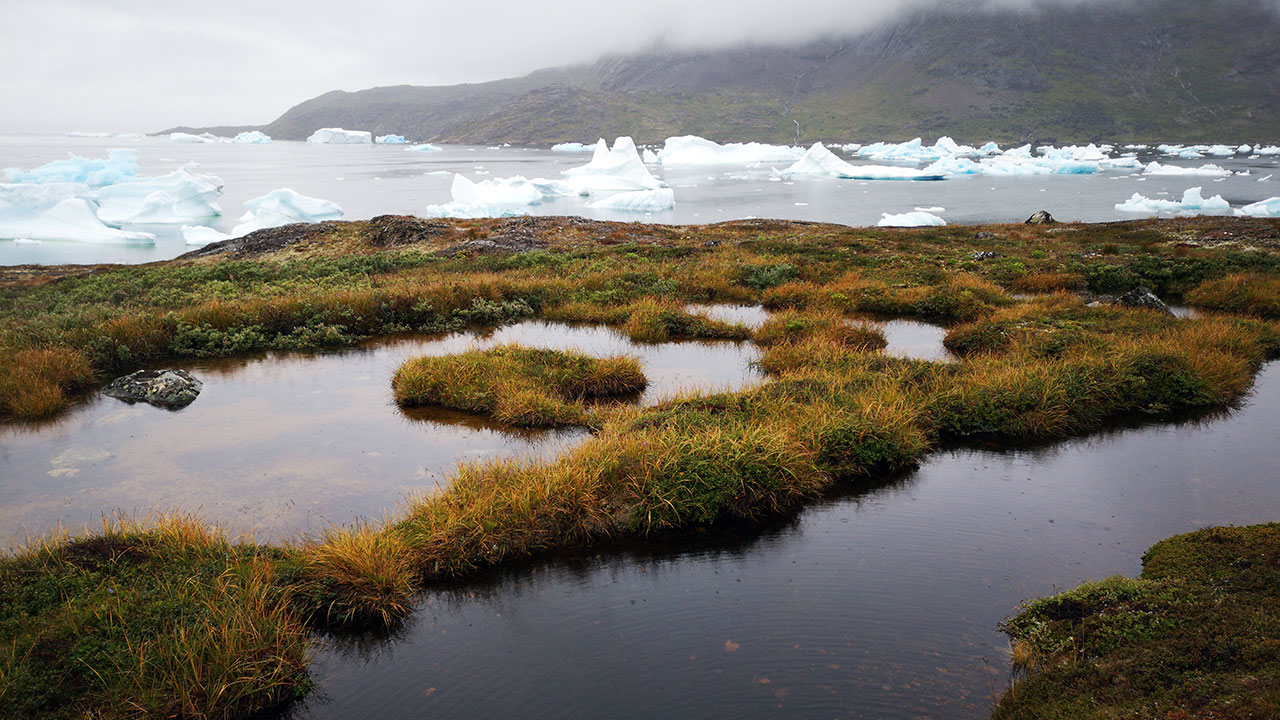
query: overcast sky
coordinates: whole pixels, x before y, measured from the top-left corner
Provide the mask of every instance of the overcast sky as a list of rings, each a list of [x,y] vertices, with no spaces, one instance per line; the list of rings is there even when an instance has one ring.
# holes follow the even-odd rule
[[[538,68],[593,60],[604,53],[633,51],[663,40],[677,46],[720,45],[746,40],[765,42],[799,40],[822,33],[864,29],[907,7],[929,0],[650,0],[640,3],[605,0],[477,0],[443,3],[438,0],[223,0],[206,4],[180,0],[0,0],[0,130],[152,131],[175,125],[265,124],[298,102],[333,89],[355,90],[382,85],[475,82],[521,75]],[[1036,0],[933,0],[1022,4]]]

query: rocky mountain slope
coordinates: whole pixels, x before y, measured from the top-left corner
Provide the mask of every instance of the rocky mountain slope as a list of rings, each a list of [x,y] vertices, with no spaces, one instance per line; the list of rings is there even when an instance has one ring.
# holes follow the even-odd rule
[[[907,15],[889,25],[855,37],[828,38],[790,47],[753,46],[709,51],[660,51],[604,58],[590,65],[540,71],[521,78],[451,87],[384,87],[354,92],[334,91],[299,104],[262,129],[275,138],[302,139],[319,127],[340,126],[439,142],[538,145],[630,133],[640,142],[657,142],[672,135],[693,133],[716,139],[783,142],[891,140],[948,133],[967,140],[1053,140],[1277,141],[1280,133],[1280,16],[1266,0],[1131,0],[1127,2],[1051,5],[1033,13],[949,7]]]

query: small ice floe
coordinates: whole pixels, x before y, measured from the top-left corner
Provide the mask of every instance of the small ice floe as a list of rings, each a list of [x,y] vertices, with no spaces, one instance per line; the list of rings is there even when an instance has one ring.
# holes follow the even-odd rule
[[[1170,165],[1162,165],[1158,162],[1152,161],[1142,171],[1147,175],[1172,176],[1197,176],[1224,177],[1232,175],[1231,171],[1214,164],[1207,164],[1193,168],[1188,168]]]
[[[419,152],[438,152],[443,151],[441,147],[428,143],[417,144],[411,145],[405,148],[406,151]]]
[[[1235,210],[1236,216],[1263,217],[1280,217],[1280,197],[1273,197],[1268,199],[1244,206]]]
[[[1231,212],[1230,204],[1219,195],[1206,199],[1202,197],[1202,187],[1194,187],[1186,190],[1181,201],[1151,199],[1135,192],[1129,200],[1114,206],[1118,211],[1149,214],[1174,213],[1184,215],[1207,214],[1226,214]]]
[[[897,214],[883,213],[881,218],[876,224],[880,227],[914,227],[945,226],[946,222],[943,218],[928,212],[914,211],[909,213]]]
[[[653,190],[631,191],[614,194],[601,200],[590,203],[588,207],[595,209],[625,212],[643,212],[647,213],[668,210],[673,208],[675,203],[674,192],[671,188],[659,188]]]
[[[393,134],[386,134],[388,135],[378,136],[374,141],[379,144],[406,144],[406,139],[404,136]]]

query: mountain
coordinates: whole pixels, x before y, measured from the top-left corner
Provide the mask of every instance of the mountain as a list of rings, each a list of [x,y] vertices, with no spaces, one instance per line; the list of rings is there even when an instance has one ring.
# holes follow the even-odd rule
[[[1230,141],[1280,141],[1280,15],[1269,0],[1117,0],[1113,2],[1047,4],[1035,11],[993,10],[946,6],[907,15],[888,25],[857,36],[821,39],[795,46],[751,46],[705,51],[659,51],[603,58],[593,64],[539,71],[521,78],[446,87],[386,86],[355,92],[333,91],[299,104],[261,130],[279,139],[303,139],[317,128],[333,126],[400,134],[432,142],[537,145],[630,133],[638,142],[659,142],[671,135],[694,134],[720,140],[784,142],[895,140],[950,134],[966,140],[1083,142],[1093,140]]]

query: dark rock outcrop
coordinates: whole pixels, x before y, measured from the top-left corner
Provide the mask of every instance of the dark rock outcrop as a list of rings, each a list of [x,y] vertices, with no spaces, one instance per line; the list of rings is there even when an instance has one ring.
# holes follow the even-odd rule
[[[1148,288],[1144,286],[1138,286],[1118,296],[1099,296],[1088,305],[1092,307],[1107,305],[1150,310],[1173,316],[1173,312],[1169,306]]]
[[[129,403],[144,402],[167,409],[178,409],[186,406],[193,402],[202,390],[203,383],[184,370],[164,369],[166,370],[142,370],[114,380],[103,389],[102,393]]]
[[[1041,210],[1030,216],[1025,222],[1025,224],[1056,224],[1057,220],[1047,211]]]

